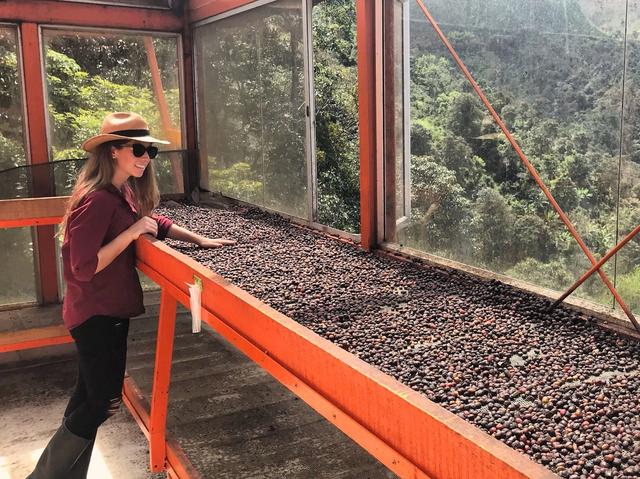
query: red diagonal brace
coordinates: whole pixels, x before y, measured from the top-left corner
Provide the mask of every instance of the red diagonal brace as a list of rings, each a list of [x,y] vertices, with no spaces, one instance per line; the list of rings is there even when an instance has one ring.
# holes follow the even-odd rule
[[[422,0],[415,0],[423,13],[434,29],[437,35],[453,57],[458,66],[473,88],[497,124],[500,128],[515,151],[547,198],[583,251],[593,266],[596,264],[596,260],[567,216],[557,202],[538,174],[535,168],[530,162],[517,143],[515,139],[490,103],[482,90],[462,61],[442,31],[437,23],[426,8]],[[640,327],[630,309],[624,302],[606,275],[602,270],[598,269],[599,276],[611,292],[622,309],[640,334]]]
[[[627,243],[637,235],[640,231],[640,225],[639,225],[630,233],[617,245],[613,248],[602,258],[577,280],[571,287],[548,308],[546,312],[550,312],[554,309],[591,276],[594,272],[600,268],[613,256]],[[633,323],[637,330],[638,328],[637,323]]]

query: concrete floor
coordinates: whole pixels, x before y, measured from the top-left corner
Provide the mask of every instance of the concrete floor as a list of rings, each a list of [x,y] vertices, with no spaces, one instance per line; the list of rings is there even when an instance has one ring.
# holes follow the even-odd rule
[[[394,478],[393,474],[305,404],[216,334],[208,330],[196,335],[191,334],[189,314],[180,314],[176,328],[169,410],[168,427],[198,471],[206,478],[343,478],[363,479]],[[55,357],[21,359],[17,362],[0,361],[0,479],[22,479],[29,473],[49,438],[58,426],[75,378],[76,359],[68,348],[57,347]],[[148,449],[146,439],[124,406],[117,415],[107,421],[100,429],[89,475],[90,479],[120,479],[157,478],[165,476],[148,472]],[[146,396],[150,398],[155,341],[157,305],[149,307],[147,316],[132,321],[129,342],[128,371]]]
[[[76,367],[75,358],[66,357],[44,362],[40,361],[22,365],[18,368],[2,367],[0,371],[0,443],[0,479],[22,479],[30,473],[47,442],[59,425],[68,397],[73,386]],[[147,472],[148,452],[146,439],[127,411],[120,411],[100,429],[94,450],[89,474],[89,478],[112,479],[128,478],[136,479],[165,477],[163,475],[152,475]]]

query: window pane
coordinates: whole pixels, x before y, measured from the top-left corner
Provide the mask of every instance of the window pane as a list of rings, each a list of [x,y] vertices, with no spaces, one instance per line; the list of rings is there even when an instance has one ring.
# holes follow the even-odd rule
[[[16,27],[0,27],[0,187],[0,199],[7,199],[31,196],[27,171],[24,167],[27,163],[25,148],[22,95],[22,88],[18,62],[17,35]]]
[[[10,229],[0,229],[0,262],[5,272],[11,272],[11,274],[3,274],[0,280],[0,305],[16,303],[35,302],[36,297],[33,248],[30,228],[14,228]]]
[[[313,38],[313,68],[314,72],[317,185],[317,222],[342,230],[354,233],[359,232],[360,216],[360,175],[358,122],[356,36],[355,21],[355,0],[324,0],[314,3],[312,14]]]
[[[303,218],[308,217],[307,194],[307,163],[305,153],[305,120],[304,77],[302,21],[302,3],[282,0],[235,15],[198,28],[195,37],[197,56],[197,84],[199,127],[199,146],[201,157],[201,186],[233,198]]]
[[[19,66],[17,42],[17,29],[13,27],[0,27],[0,199],[10,199],[30,196],[30,190],[25,147],[22,95],[22,89]],[[0,229],[0,264],[5,272],[12,272],[4,275],[0,278],[0,305],[36,301],[34,262],[31,233],[31,228]]]
[[[620,137],[620,107],[622,96],[624,8],[615,19],[606,2],[594,3],[588,8],[577,2],[532,2],[508,8],[480,1],[437,1],[427,6],[471,72],[593,254],[600,258],[614,243],[616,217],[616,195]],[[397,241],[408,246],[558,290],[566,289],[591,265],[534,181],[436,35],[416,4],[411,3],[410,55],[411,59],[411,149],[412,199],[411,226],[397,234]],[[576,294],[611,306],[611,295],[596,275],[578,290]],[[610,264],[605,269],[613,282],[613,268]]]
[[[631,29],[640,19],[640,4],[630,1],[628,14],[627,57],[627,63],[625,83],[625,98],[623,139],[620,178],[620,194],[618,236],[616,242],[620,241],[630,233],[636,226],[640,225],[640,123],[638,97],[640,93],[640,39],[637,32]],[[640,315],[640,233],[631,242],[624,246],[617,256],[617,268],[616,287],[623,299],[637,316]]]
[[[180,97],[177,36],[149,36],[120,32],[107,34],[90,32],[79,33],[49,29],[43,32],[44,39],[51,146],[54,161],[84,158],[87,154],[79,147],[84,140],[98,133],[104,116],[112,111],[131,111],[141,114],[149,123],[152,134],[170,140],[172,145],[158,145],[165,151],[182,150]],[[163,153],[164,160],[154,164],[160,172],[161,193],[183,191],[182,152]],[[55,168],[56,194],[68,194],[75,180],[75,175],[80,165],[76,161]]]

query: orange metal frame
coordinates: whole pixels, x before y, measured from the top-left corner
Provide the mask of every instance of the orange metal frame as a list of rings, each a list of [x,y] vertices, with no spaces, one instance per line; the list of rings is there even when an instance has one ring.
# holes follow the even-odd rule
[[[382,157],[382,85],[381,64],[382,58],[380,54],[382,42],[381,33],[381,0],[356,0],[358,88],[360,147],[360,222],[361,244],[364,249],[369,250],[377,244],[377,234],[376,230],[377,220],[377,188],[376,175],[378,159]]]
[[[42,62],[40,51],[38,24],[25,22],[20,25],[20,32],[22,56],[24,74],[25,98],[28,123],[27,131],[30,161],[34,165],[45,164],[49,161],[48,157],[43,77],[40,73],[42,69]],[[43,223],[35,228],[34,249],[36,253],[37,277],[37,288],[42,304],[52,304],[58,302],[59,296],[56,272],[56,259],[55,230],[53,226]],[[50,168],[34,168],[32,182],[34,195],[40,197],[47,197],[53,194]]]
[[[188,12],[189,22],[194,23],[239,7],[251,4],[255,2],[255,0],[190,0],[188,3]]]
[[[407,387],[259,301],[193,260],[173,250],[162,242],[146,237],[137,240],[138,267],[162,288],[151,405],[149,411],[131,377],[126,379],[124,390],[124,401],[147,437],[150,445],[150,468],[154,471],[167,470],[169,477],[180,478],[198,477],[180,448],[166,433],[166,426],[176,308],[178,301],[188,308],[190,303],[186,283],[192,283],[195,275],[202,280],[202,318],[214,329],[401,477],[451,479],[461,477],[488,478],[551,478],[555,475]],[[0,227],[25,219],[36,209],[48,217],[58,216],[62,201],[52,198],[27,200],[28,207],[16,208],[23,216],[13,219],[0,216]],[[16,350],[19,345],[5,341],[2,351]]]
[[[593,266],[597,264],[597,260],[590,251],[568,217],[564,212],[542,180],[534,167],[530,162],[503,121],[492,106],[484,93],[434,19],[426,8],[422,0],[415,0],[440,39],[451,55],[463,74],[467,79],[513,148],[548,200]],[[610,291],[635,328],[640,334],[640,326],[630,309],[622,299],[612,283],[601,269],[597,269],[599,276]]]
[[[454,479],[459,477],[490,478],[549,478],[555,475],[402,384],[264,304],[198,263],[156,240],[141,239],[137,242],[138,267],[163,288],[158,342],[169,348],[171,344],[176,301],[189,308],[188,286],[196,276],[202,280],[202,316],[204,321],[244,353],[401,477]],[[169,352],[157,355],[150,431],[163,430],[164,424],[156,426],[155,421],[164,422],[167,412],[167,400],[154,395],[168,395],[171,363]],[[161,463],[165,451],[160,433],[150,443],[153,468]]]
[[[401,477],[454,479],[459,477],[488,478],[551,478],[555,475],[414,391],[264,304],[191,259],[173,250],[159,241],[142,238],[137,241],[138,267],[162,287],[152,398],[148,407],[131,377],[125,380],[124,401],[150,442],[150,466],[153,471],[167,470],[170,477],[198,477],[179,447],[166,433],[171,364],[177,302],[189,308],[188,284],[197,276],[203,280],[202,315],[204,321]],[[376,169],[382,154],[382,0],[356,0],[361,146],[362,246],[368,249],[376,244]],[[181,31],[186,24],[167,11],[135,10],[130,8],[60,3],[51,9],[52,2],[7,0],[0,4],[0,19],[23,21],[23,41],[26,46],[37,37],[37,25],[28,22],[172,31]],[[193,22],[252,2],[248,0],[192,0],[189,21]],[[26,101],[36,116],[29,126],[31,142],[38,141],[46,134],[44,119],[39,117],[38,109],[44,111],[44,97]],[[0,227],[52,224],[61,217],[57,214],[0,219]],[[33,57],[24,59],[34,68],[36,43],[27,47]],[[15,350],[18,343],[8,341],[3,351]],[[192,130],[188,142],[190,149],[196,145]],[[54,341],[53,335],[36,341]],[[48,343],[22,343],[26,347]],[[35,151],[37,157],[47,157],[44,153]],[[191,65],[191,58],[185,58],[185,65]]]
[[[49,24],[128,29],[173,32],[180,32],[183,27],[183,21],[169,10],[149,9],[122,6],[73,3],[69,2],[45,0],[2,0],[0,4],[0,17],[3,21],[20,23],[27,22],[42,24]]]
[[[182,147],[181,131],[172,125],[169,113],[169,109],[162,84],[160,72],[152,37],[146,35],[143,40],[151,74],[152,86],[160,115],[163,137],[171,142],[171,149],[176,149]],[[184,190],[184,181],[182,167],[181,157],[175,153],[169,153],[169,155],[174,183],[177,191]]]

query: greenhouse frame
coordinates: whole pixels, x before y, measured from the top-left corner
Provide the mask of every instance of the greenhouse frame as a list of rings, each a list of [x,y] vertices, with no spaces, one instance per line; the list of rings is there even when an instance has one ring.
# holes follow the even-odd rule
[[[455,478],[638,477],[640,364],[640,130],[639,126],[640,3],[634,1],[542,0],[538,2],[411,0],[4,0],[0,5],[0,253],[4,274],[0,281],[0,369],[7,381],[0,416],[7,429],[0,437],[0,477],[24,477],[49,429],[23,436],[24,419],[61,406],[50,397],[71,390],[65,379],[52,379],[57,364],[73,365],[73,340],[60,318],[64,291],[59,230],[76,177],[86,159],[79,143],[98,132],[103,117],[111,111],[135,111],[149,120],[151,130],[169,141],[153,162],[162,199],[160,213],[203,234],[220,234],[215,221],[237,234],[237,256],[204,252],[144,235],[134,245],[148,313],[133,322],[122,399],[143,436],[122,433],[134,459],[109,452],[107,438],[100,445],[101,477],[253,477],[370,477]],[[247,408],[212,411],[232,396]],[[196,337],[190,330],[197,316],[206,325]],[[277,410],[300,398],[306,409]],[[238,382],[224,385],[223,370]],[[202,293],[194,303],[194,283]]]

